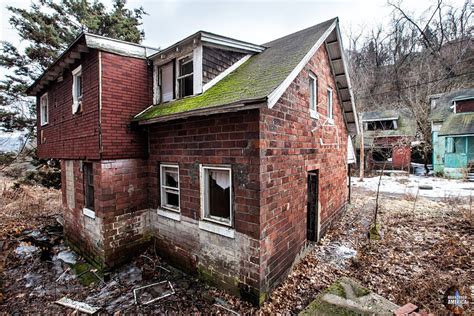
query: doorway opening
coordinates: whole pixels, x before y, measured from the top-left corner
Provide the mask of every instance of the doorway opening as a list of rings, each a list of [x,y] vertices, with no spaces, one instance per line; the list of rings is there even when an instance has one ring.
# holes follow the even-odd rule
[[[319,170],[313,170],[308,172],[307,189],[307,239],[310,241],[319,241],[320,220],[319,199]]]

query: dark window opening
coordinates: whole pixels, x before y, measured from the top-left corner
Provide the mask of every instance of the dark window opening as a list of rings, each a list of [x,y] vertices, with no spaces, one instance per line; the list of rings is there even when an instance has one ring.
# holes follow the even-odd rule
[[[373,149],[372,154],[372,159],[375,161],[380,162],[384,162],[389,160],[392,156],[392,148],[376,148],[378,149]]]
[[[396,128],[396,124],[394,120],[384,120],[380,121],[377,121],[367,122],[367,130],[371,131],[380,130],[395,130]]]
[[[186,57],[179,61],[178,73],[177,79],[178,81],[179,95],[180,98],[187,96],[193,95],[193,61],[191,57]]]
[[[230,225],[232,221],[231,219],[232,215],[231,196],[231,171],[226,169],[212,169],[207,167],[203,169],[204,183],[205,204],[204,217],[208,219],[224,223]]]
[[[84,181],[85,201],[85,207],[91,210],[94,210],[94,191],[93,174],[93,170],[92,163],[84,163],[83,166]]]

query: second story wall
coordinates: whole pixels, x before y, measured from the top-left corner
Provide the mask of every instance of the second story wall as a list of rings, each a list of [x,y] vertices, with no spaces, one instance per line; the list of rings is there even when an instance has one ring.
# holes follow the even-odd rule
[[[100,158],[99,141],[99,108],[98,104],[99,92],[99,83],[98,50],[91,50],[62,74],[62,80],[57,80],[37,96],[37,105],[45,92],[48,96],[48,123],[43,125],[39,119],[37,125],[38,157],[43,158],[74,159],[96,159]],[[74,114],[72,110],[73,100],[72,92],[73,78],[72,73],[80,64],[82,67],[83,89],[82,109]],[[37,118],[41,116],[39,106],[37,106]]]
[[[152,68],[147,66],[147,61],[143,59],[127,57],[109,53],[101,52],[102,78],[102,107],[101,114],[102,144],[102,158],[109,159],[132,158],[141,158],[147,156],[147,136],[143,129],[136,127],[132,127],[131,122],[133,116],[148,107],[152,102]]]

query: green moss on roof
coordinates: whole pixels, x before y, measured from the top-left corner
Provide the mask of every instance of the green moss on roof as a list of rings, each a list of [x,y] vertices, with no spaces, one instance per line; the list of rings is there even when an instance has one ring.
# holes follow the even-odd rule
[[[439,135],[457,135],[474,134],[474,113],[459,113],[457,114],[453,114],[449,116],[443,124],[439,133]]]
[[[319,24],[263,45],[268,47],[262,52],[253,56],[242,65],[211,88],[200,95],[173,101],[163,104],[155,105],[134,119],[136,122],[174,114],[183,113],[188,111],[231,104],[265,98],[286,79],[291,72],[336,19],[332,19]]]

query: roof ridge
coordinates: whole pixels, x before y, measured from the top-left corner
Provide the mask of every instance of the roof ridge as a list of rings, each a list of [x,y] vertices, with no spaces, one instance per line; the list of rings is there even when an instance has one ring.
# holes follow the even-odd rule
[[[275,39],[269,42],[267,42],[263,44],[260,45],[265,46],[271,46],[272,43],[289,38],[290,37],[307,31],[314,28],[318,28],[322,25],[327,23],[328,24],[332,24],[335,20],[339,20],[339,19],[336,15],[336,17],[329,19],[325,21],[311,26],[301,30],[291,33],[281,37]]]

